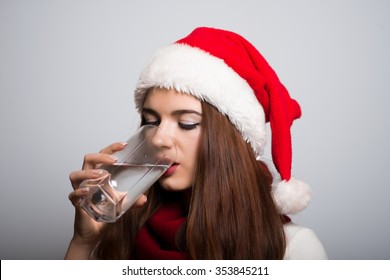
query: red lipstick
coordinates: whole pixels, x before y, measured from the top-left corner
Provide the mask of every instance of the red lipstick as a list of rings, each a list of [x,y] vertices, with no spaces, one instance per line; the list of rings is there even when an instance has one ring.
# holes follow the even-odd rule
[[[173,164],[167,169],[163,175],[163,177],[167,177],[172,175],[176,170],[178,166],[178,165],[179,164],[175,163]]]

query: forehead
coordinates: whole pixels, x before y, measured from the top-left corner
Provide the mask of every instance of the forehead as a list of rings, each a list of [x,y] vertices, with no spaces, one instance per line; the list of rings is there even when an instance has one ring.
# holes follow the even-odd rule
[[[155,110],[156,111],[163,111],[167,110],[169,111],[183,109],[189,109],[198,111],[200,113],[202,112],[201,103],[199,99],[189,94],[181,93],[173,89],[166,89],[156,88],[148,91],[145,98],[143,107]]]

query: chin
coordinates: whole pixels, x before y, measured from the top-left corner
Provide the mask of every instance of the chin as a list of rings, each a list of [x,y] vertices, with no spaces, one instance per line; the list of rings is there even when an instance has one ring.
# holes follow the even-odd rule
[[[166,191],[170,191],[173,192],[186,190],[191,188],[192,187],[188,184],[181,183],[176,180],[173,180],[175,179],[170,177],[168,178],[160,179],[159,182],[160,186]]]

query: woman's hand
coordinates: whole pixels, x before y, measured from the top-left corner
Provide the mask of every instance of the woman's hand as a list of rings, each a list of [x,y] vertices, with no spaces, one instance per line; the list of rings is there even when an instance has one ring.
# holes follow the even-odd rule
[[[74,234],[72,240],[65,258],[75,258],[80,259],[89,258],[91,252],[98,242],[105,224],[106,223],[97,222],[88,215],[80,206],[80,202],[83,196],[87,194],[89,190],[88,188],[80,188],[80,183],[87,179],[98,179],[104,171],[98,168],[102,165],[111,165],[115,163],[117,159],[112,154],[125,148],[126,144],[124,143],[115,143],[103,149],[98,153],[85,155],[82,170],[72,172],[69,177],[73,188],[73,190],[69,195],[69,199],[75,207]],[[142,206],[146,201],[146,196],[142,195],[134,206]]]

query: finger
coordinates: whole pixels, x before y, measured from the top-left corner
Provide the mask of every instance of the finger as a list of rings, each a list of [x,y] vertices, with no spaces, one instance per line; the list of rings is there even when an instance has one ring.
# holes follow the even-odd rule
[[[96,179],[100,177],[106,172],[108,172],[106,170],[98,169],[91,169],[87,170],[83,170],[77,171],[70,173],[69,178],[73,187],[73,189],[78,189],[81,182],[87,179]]]
[[[127,145],[127,143],[125,142],[117,142],[108,146],[101,150],[100,149],[100,153],[107,154],[112,154],[116,152],[124,149]]]
[[[133,207],[137,208],[143,206],[147,201],[147,196],[145,195],[141,195],[138,199],[133,206]]]
[[[80,188],[82,189],[77,189],[69,194],[68,197],[68,198],[75,207],[76,207],[80,206],[81,200],[87,193],[88,195],[89,189],[87,188]]]
[[[84,156],[84,159],[82,168],[83,170],[90,169],[94,169],[100,164],[114,164],[117,160],[118,159],[114,156],[108,154],[100,153],[95,153],[93,154],[88,154]]]

